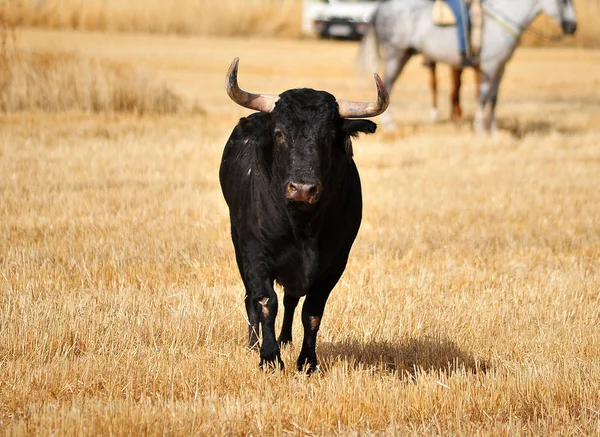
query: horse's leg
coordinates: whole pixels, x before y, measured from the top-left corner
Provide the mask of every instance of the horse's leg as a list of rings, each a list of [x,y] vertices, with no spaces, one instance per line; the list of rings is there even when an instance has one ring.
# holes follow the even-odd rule
[[[433,123],[437,122],[439,117],[438,113],[437,98],[437,88],[436,67],[436,63],[433,61],[429,61],[424,65],[429,68],[430,74],[430,88],[432,100],[431,116],[431,120]]]
[[[384,77],[383,82],[389,94],[391,95],[391,91],[394,83],[399,76],[407,62],[416,52],[412,49],[405,49],[398,57],[396,50],[390,50],[383,54],[385,59],[386,59]],[[382,123],[385,130],[392,131],[396,129],[395,123],[393,121],[392,113],[389,108],[382,116]]]
[[[503,65],[498,71],[493,81],[489,94],[490,109],[488,115],[486,123],[486,128],[489,129],[492,134],[496,133],[498,130],[497,123],[495,117],[495,110],[497,102],[499,87],[500,82],[503,76],[505,69]]]
[[[484,117],[484,111],[490,95],[490,91],[492,86],[492,75],[486,73],[480,74],[480,83],[478,93],[478,100],[477,108],[474,119],[474,129],[477,134],[485,134]]]
[[[474,71],[475,81],[475,100],[478,101],[480,97],[481,74],[481,70],[478,68],[474,68],[473,71]]]
[[[451,97],[451,117],[452,121],[457,122],[461,120],[462,114],[460,103],[460,99],[461,77],[463,69],[460,67],[451,67],[452,90]]]

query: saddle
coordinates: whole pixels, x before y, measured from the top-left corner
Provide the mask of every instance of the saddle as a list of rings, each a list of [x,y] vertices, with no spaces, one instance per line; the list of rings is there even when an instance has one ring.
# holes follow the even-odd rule
[[[483,12],[481,0],[466,0],[466,8],[465,13],[469,16],[471,26],[466,32],[465,37],[467,41],[467,52],[478,56],[481,50],[482,41],[483,19]],[[451,8],[445,0],[434,0],[434,4],[432,10],[432,17],[433,23],[437,26],[457,26],[457,20]]]
[[[446,2],[445,0],[435,0],[432,11],[432,15],[433,23],[437,26],[453,26],[457,24],[456,18],[452,10]]]

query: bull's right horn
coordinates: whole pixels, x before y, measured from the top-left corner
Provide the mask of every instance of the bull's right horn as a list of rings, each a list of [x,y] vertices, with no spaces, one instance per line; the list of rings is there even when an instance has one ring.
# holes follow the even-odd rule
[[[237,77],[239,58],[236,57],[231,64],[227,73],[226,80],[226,91],[230,98],[236,103],[241,106],[254,110],[267,113],[271,113],[279,96],[270,95],[254,94],[245,91],[238,87]]]

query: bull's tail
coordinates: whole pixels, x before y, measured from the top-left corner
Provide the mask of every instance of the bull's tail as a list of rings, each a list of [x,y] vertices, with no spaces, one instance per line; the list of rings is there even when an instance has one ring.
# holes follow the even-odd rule
[[[381,58],[379,48],[379,42],[375,27],[375,17],[373,17],[370,24],[367,32],[363,37],[356,60],[356,67],[359,71],[364,72],[373,73],[378,71],[380,67],[380,62]]]

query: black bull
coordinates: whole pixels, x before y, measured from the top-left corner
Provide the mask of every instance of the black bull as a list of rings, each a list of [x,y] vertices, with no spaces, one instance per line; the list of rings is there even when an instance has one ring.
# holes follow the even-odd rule
[[[227,91],[231,98],[240,105],[260,111],[240,120],[234,129],[225,147],[220,168],[220,184],[230,211],[231,234],[238,266],[246,291],[245,301],[249,325],[249,347],[257,347],[259,327],[262,328],[260,366],[283,367],[279,345],[291,342],[293,314],[300,298],[305,296],[302,312],[304,337],[297,364],[299,371],[305,366],[309,373],[317,368],[315,344],[325,305],[330,293],[345,269],[351,247],[359,229],[362,213],[361,185],[358,172],[352,157],[351,138],[360,132],[374,133],[377,125],[370,120],[351,120],[347,118],[372,117],[385,111],[390,100],[379,77],[375,75],[378,91],[377,102],[365,103],[336,100],[330,93],[308,89],[291,89],[276,97],[245,92],[237,86],[237,57],[230,67],[227,78]],[[279,304],[273,282],[278,281],[284,288],[284,318],[278,342],[274,326]]]

